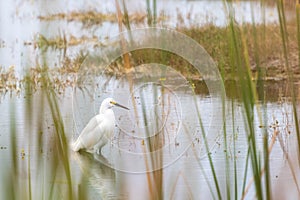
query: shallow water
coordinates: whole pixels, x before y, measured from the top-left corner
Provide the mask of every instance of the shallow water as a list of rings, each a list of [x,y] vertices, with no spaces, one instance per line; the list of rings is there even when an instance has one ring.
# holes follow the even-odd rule
[[[162,150],[157,154],[153,154],[152,157],[162,157],[162,163],[153,165],[145,163],[145,159],[149,159],[143,150],[147,149],[147,144],[143,142],[143,129],[135,132],[127,131],[126,124],[122,124],[122,120],[134,113],[133,108],[127,113],[114,107],[117,121],[117,126],[111,143],[103,148],[103,157],[90,154],[77,154],[73,152],[69,152],[73,188],[85,187],[90,199],[99,199],[99,197],[111,199],[130,199],[151,198],[146,172],[155,169],[162,169],[163,198],[181,199],[188,197],[194,199],[202,198],[211,199],[212,195],[209,191],[209,185],[215,190],[208,158],[205,151],[198,122],[192,120],[194,107],[190,105],[193,95],[184,90],[179,90],[175,93],[180,100],[174,107],[169,107],[171,113],[168,117],[163,132],[158,132],[158,136],[164,134],[166,141],[158,150]],[[39,199],[50,194],[50,187],[53,182],[55,186],[54,194],[63,197],[67,187],[63,167],[57,166],[55,179],[50,169],[54,159],[57,155],[54,127],[49,108],[45,102],[41,104],[43,98],[41,92],[37,92],[32,97],[32,109],[27,111],[26,100],[22,94],[18,97],[5,97],[0,105],[1,114],[0,157],[1,162],[0,171],[2,179],[0,194],[5,195],[5,181],[9,177],[5,176],[13,166],[11,153],[13,149],[12,144],[13,139],[10,124],[16,128],[16,142],[17,178],[19,184],[26,186],[29,180],[28,174],[30,170],[33,198]],[[276,140],[270,156],[270,181],[275,188],[293,182],[293,178],[283,151],[291,157],[296,156],[296,139],[290,101],[272,102],[266,104],[267,123],[270,143],[274,125],[279,132],[279,136]],[[129,86],[123,81],[116,79],[111,81],[110,86],[105,87],[100,96],[97,90],[90,90],[91,96],[81,91],[67,90],[65,94],[59,97],[59,105],[65,127],[66,135],[69,141],[77,137],[80,131],[93,114],[97,112],[100,103],[114,88],[113,97],[127,106],[131,108],[130,99],[125,99],[124,90]],[[238,188],[241,192],[247,152],[247,144],[242,105],[234,99],[226,98],[227,107],[226,122],[229,156],[230,172],[233,176],[233,156],[236,151],[237,163]],[[213,104],[215,100],[206,95],[200,95],[196,97],[205,128],[208,139],[212,141],[210,145],[210,151],[221,189],[222,196],[226,194],[225,185],[226,180],[224,142],[223,134],[220,128],[221,121],[212,121],[211,114]],[[257,135],[258,151],[263,152],[262,145],[263,132],[256,114],[255,116],[255,128]],[[174,125],[168,122],[169,118],[174,123],[178,121],[191,123],[187,130],[174,128]],[[294,197],[298,194],[292,183],[283,197]],[[234,102],[235,121],[233,129],[230,106]],[[254,189],[252,185],[246,199],[252,199],[254,195]],[[183,116],[174,113],[180,105]],[[133,93],[136,99],[142,98],[143,93]],[[154,96],[145,96],[147,102],[153,101]],[[247,180],[251,179],[251,171],[249,167]],[[132,124],[136,123],[136,118],[131,118]],[[273,190],[273,194],[277,195],[277,191]],[[137,88],[143,91],[143,86]],[[146,91],[150,89],[148,84]],[[138,110],[141,105],[137,104]],[[145,113],[150,116],[151,112]],[[172,102],[177,100],[172,98]],[[185,111],[189,115],[184,115]],[[134,124],[129,127],[134,128]],[[234,152],[234,143],[236,144]],[[26,191],[26,187],[22,189]]]

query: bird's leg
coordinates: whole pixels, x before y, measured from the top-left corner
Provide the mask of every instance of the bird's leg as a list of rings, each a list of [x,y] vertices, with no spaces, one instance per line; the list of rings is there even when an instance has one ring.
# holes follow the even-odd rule
[[[95,153],[98,153],[96,154],[101,155],[101,150],[103,146],[107,143],[107,141],[103,136],[98,143],[94,146]]]
[[[91,154],[95,152],[95,150],[93,149],[86,149],[86,152],[91,153]]]
[[[101,148],[95,148],[95,153],[99,155],[101,155]]]

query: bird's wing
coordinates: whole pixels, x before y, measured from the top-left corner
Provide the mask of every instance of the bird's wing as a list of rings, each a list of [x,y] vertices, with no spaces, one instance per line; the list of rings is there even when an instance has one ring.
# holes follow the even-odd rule
[[[102,124],[104,119],[103,115],[99,115],[101,114],[94,116],[88,123],[84,129],[82,131],[76,142],[77,144],[78,142],[78,146],[77,148],[78,150],[82,148],[91,149],[94,145],[98,143],[98,142],[102,136],[102,129],[101,122]]]

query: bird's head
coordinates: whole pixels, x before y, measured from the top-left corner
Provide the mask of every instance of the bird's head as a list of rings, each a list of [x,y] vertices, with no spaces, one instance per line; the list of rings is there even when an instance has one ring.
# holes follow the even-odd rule
[[[118,103],[112,98],[107,98],[105,99],[104,99],[101,105],[100,109],[100,113],[104,113],[107,109],[110,109],[115,106],[120,107],[124,109],[130,110],[128,108],[122,105],[121,105]]]

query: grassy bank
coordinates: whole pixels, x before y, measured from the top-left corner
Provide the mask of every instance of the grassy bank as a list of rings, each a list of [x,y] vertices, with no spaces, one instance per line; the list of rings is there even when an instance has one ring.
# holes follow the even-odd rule
[[[255,27],[251,24],[240,25],[239,29],[243,30],[247,46],[251,70],[255,80],[255,72],[257,72],[257,65],[259,64],[265,72],[265,79],[272,79],[276,80],[276,78],[282,79],[286,78],[287,74],[284,65],[283,53],[280,32],[280,25],[255,25]],[[205,48],[217,64],[220,70],[224,68],[226,73],[223,75],[229,78],[231,73],[232,73],[230,63],[230,41],[227,39],[229,35],[229,27],[216,27],[212,25],[208,25],[204,27],[188,28],[182,29],[182,32],[194,39]],[[290,22],[287,27],[290,43],[290,51],[289,58],[293,71],[296,75],[300,75],[300,69],[298,66],[298,49],[296,45],[297,43],[297,31],[295,22]],[[255,57],[255,53],[260,55],[260,62],[256,64]],[[256,38],[253,33],[254,29],[258,33]],[[255,47],[255,43],[257,43],[258,47]]]
[[[252,80],[257,80],[258,64],[263,73],[262,79],[266,80],[279,81],[286,80],[288,74],[286,68],[284,67],[285,63],[280,32],[280,25],[273,24],[265,25],[259,25],[245,24],[237,27],[243,32],[247,44]],[[225,80],[231,80],[235,79],[236,71],[233,71],[231,64],[230,41],[228,39],[230,35],[230,26],[218,27],[212,24],[208,24],[204,26],[179,28],[178,31],[183,33],[195,40],[206,50],[216,63]],[[171,66],[188,78],[194,79],[198,80],[201,76],[190,64],[183,59],[170,53],[152,49],[148,50],[136,50],[131,53],[131,64],[135,66],[151,62],[155,62]],[[71,58],[65,55],[62,60],[61,65],[50,69],[50,73],[52,74],[54,85],[61,93],[64,88],[74,86],[76,81],[74,75],[78,72],[83,61],[87,53],[84,54],[80,53],[75,58]],[[67,38],[65,37],[47,38],[40,36],[34,41],[26,45],[33,45],[44,51],[50,50],[55,50],[65,52],[67,48],[80,45],[86,43],[91,43],[95,48],[99,48],[100,43],[95,37],[91,38],[82,37],[77,39],[73,36]],[[287,33],[289,41],[289,52],[288,57],[290,64],[290,69],[294,75],[295,82],[300,80],[300,68],[298,65],[298,47],[297,28],[296,21],[292,21],[287,24]],[[1,68],[0,73],[0,91],[12,90],[16,89],[19,90],[24,82],[24,77],[16,75],[14,70],[11,66],[8,70]],[[30,72],[32,81],[35,88],[39,87],[40,83],[41,72],[37,66],[32,66]],[[121,60],[111,65],[122,65]],[[259,55],[259,64],[256,60],[255,55]],[[257,36],[254,36],[254,31],[256,31]]]

